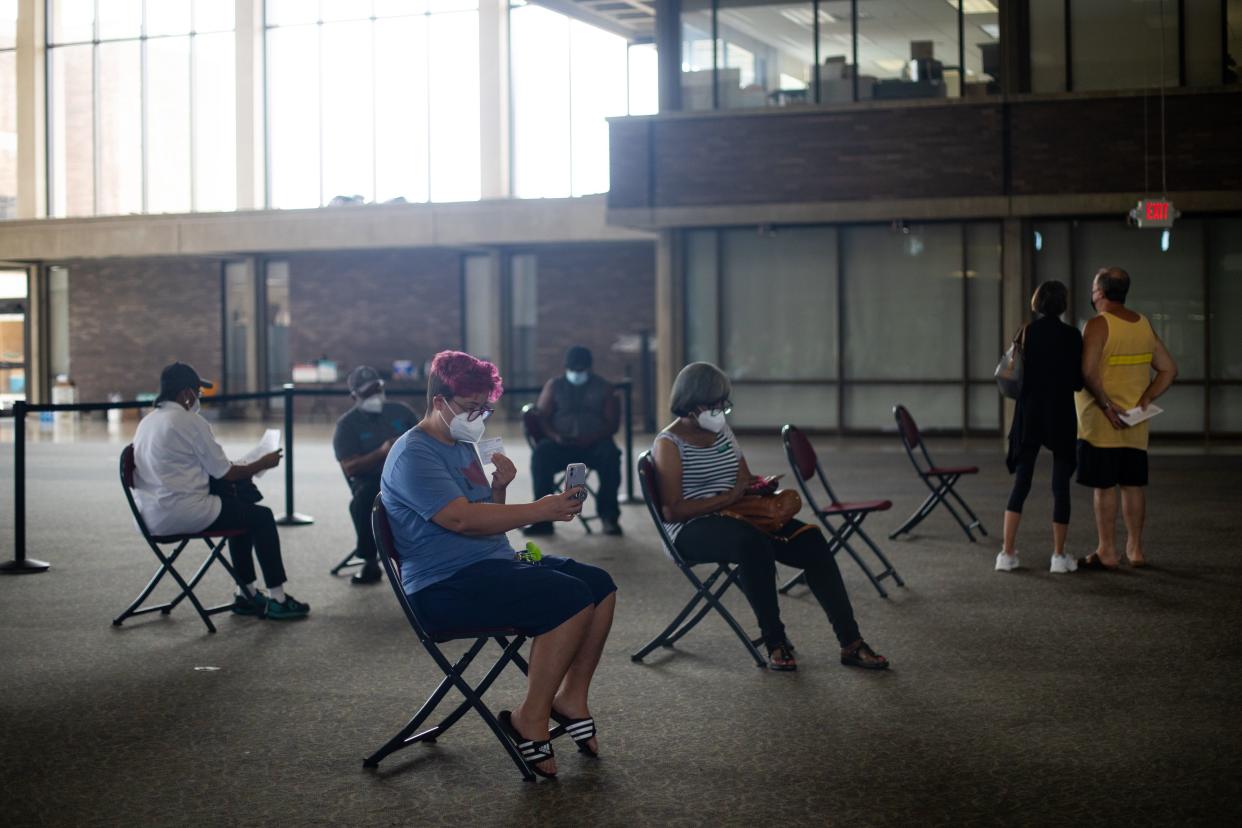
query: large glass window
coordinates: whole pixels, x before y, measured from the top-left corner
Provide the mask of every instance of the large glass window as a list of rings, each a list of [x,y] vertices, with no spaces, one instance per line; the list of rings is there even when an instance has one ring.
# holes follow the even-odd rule
[[[808,427],[866,431],[894,429],[891,408],[896,401],[908,404],[922,426],[933,429],[998,431],[1001,409],[992,374],[1001,344],[1001,233],[997,222],[827,227],[787,227],[691,231],[684,236],[686,359],[718,363],[734,381],[735,425],[753,427],[797,422]]]
[[[1056,277],[1070,286],[1072,305],[1066,319],[1080,328],[1095,313],[1089,301],[1093,275],[1103,265],[1126,268],[1134,281],[1126,304],[1146,316],[1178,364],[1179,378],[1160,404],[1166,412],[1151,423],[1156,432],[1198,433],[1203,431],[1209,398],[1212,433],[1237,433],[1242,427],[1224,405],[1242,395],[1242,350],[1228,325],[1233,308],[1242,306],[1242,246],[1238,241],[1242,224],[1237,218],[1206,219],[1180,219],[1171,230],[1135,229],[1115,220],[1040,221],[1032,224],[1036,284]]]
[[[233,3],[226,0],[122,0],[49,0],[48,62],[50,213],[55,216],[104,215],[234,209],[236,205],[234,135]]]
[[[628,45],[625,38],[534,4],[515,4],[510,10],[510,28],[514,158],[514,193],[519,197],[563,197],[605,192],[609,189],[608,117],[650,113],[657,109],[655,49],[649,44]]]
[[[291,208],[378,201],[465,201],[478,199],[481,194],[479,36],[477,0],[268,0],[267,13],[270,207]]]
[[[937,98],[962,94],[958,47],[958,5],[956,0],[924,0],[914,3],[903,0],[875,0],[865,5],[867,13],[858,20],[858,63],[860,83],[859,97],[881,99]]]
[[[682,107],[691,110],[777,106],[808,102],[834,103],[855,100],[972,96],[999,93],[999,10],[995,0],[869,0],[864,5],[843,0],[795,3],[782,0],[682,0]]]
[[[15,41],[17,4],[16,0],[0,0],[0,219],[16,217],[17,187],[17,94]]]
[[[1236,37],[1237,21],[1242,18],[1240,1],[1189,3],[1164,0],[1029,0],[1028,19],[1030,38],[1030,83],[1032,92],[1046,92],[1158,88],[1162,85],[1213,86],[1237,81],[1236,64],[1232,63],[1238,52],[1229,42]]]
[[[1179,40],[1177,3],[1170,0],[1093,0],[1087,2],[1077,1],[1070,4],[1072,87],[1075,91],[1177,86],[1179,82],[1178,61]]]

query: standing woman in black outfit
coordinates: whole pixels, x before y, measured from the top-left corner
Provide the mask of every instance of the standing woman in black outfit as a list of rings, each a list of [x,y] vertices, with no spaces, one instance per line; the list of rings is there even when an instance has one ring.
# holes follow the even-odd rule
[[[1015,542],[1024,502],[1030,490],[1040,447],[1047,447],[1053,454],[1052,490],[1054,497],[1053,528],[1054,551],[1049,570],[1054,573],[1069,573],[1077,569],[1074,557],[1064,554],[1070,516],[1070,480],[1076,465],[1077,418],[1073,393],[1082,388],[1082,336],[1078,330],[1060,320],[1068,305],[1068,290],[1059,280],[1040,284],[1032,297],[1031,308],[1039,317],[1025,328],[1023,348],[1024,370],[1022,386],[1009,436],[1007,466],[1015,478],[1004,519],[1004,545],[994,564],[997,571],[1011,571],[1019,566]]]

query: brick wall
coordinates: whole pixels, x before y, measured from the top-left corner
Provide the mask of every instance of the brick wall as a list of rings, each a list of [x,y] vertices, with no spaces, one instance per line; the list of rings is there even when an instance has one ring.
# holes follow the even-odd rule
[[[390,371],[394,360],[408,359],[419,365],[440,350],[462,347],[461,251],[443,249],[352,251],[289,255],[291,316],[290,357],[293,363],[313,361],[324,355],[337,362],[343,374],[356,365],[369,364],[383,372]],[[349,403],[332,401],[328,406],[331,413],[342,411]],[[414,401],[415,410],[422,410],[422,401]]]
[[[633,372],[635,412],[642,410],[638,355],[619,353],[612,349],[619,336],[647,331],[654,334],[655,249],[653,242],[586,244],[541,249],[537,252],[539,312],[536,357],[541,377],[548,378],[562,373],[564,352],[570,345],[583,344],[593,352],[595,372],[614,381],[624,377],[628,364]]]
[[[1019,99],[1009,103],[960,101],[825,111],[809,108],[802,111],[612,121],[610,208],[682,207],[1022,195],[1133,193],[1143,189],[1144,99],[1133,95]],[[1167,97],[1168,188],[1172,191],[1235,192],[1242,188],[1242,153],[1237,152],[1237,136],[1242,130],[1242,90],[1174,92]],[[1159,101],[1147,99],[1150,189],[1159,190]]]
[[[409,359],[419,365],[440,350],[462,348],[461,250],[424,249],[332,252],[278,256],[290,265],[290,320],[289,355],[292,362],[313,361],[324,355],[338,362],[342,372],[365,363],[387,372],[395,359]],[[191,363],[208,379],[222,375],[220,262],[188,259],[163,261],[119,260],[70,265],[70,367],[83,400],[102,400],[113,390],[132,398],[136,393],[157,390],[159,368],[176,359]],[[613,352],[618,336],[654,330],[654,244],[646,242],[591,243],[533,248],[538,260],[539,311],[536,358],[540,377],[560,374],[565,347],[580,343],[592,349],[599,374],[620,380],[629,365],[638,379],[638,356]],[[349,403],[330,399],[322,404],[300,401],[298,413],[334,417]],[[635,407],[642,405],[636,388]]]
[[[191,364],[207,379],[221,376],[222,370],[220,262],[208,260],[152,260],[148,261],[105,261],[70,265],[69,300],[70,371],[82,401],[104,401],[110,392],[118,392],[131,400],[137,393],[158,390],[159,371],[168,363],[178,360]]]

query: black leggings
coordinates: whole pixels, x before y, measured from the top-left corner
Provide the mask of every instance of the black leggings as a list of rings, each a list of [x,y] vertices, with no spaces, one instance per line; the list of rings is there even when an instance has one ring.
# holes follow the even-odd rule
[[[711,515],[690,522],[680,532],[676,540],[677,549],[686,561],[699,563],[724,562],[737,564],[741,570],[739,580],[757,618],[764,641],[769,647],[778,645],[785,639],[785,628],[780,618],[776,580],[776,561],[805,571],[808,585],[826,613],[840,644],[845,647],[860,639],[860,634],[839,568],[824,536],[817,527],[804,531],[791,541],[774,540],[744,521],[718,515]],[[793,519],[779,533],[787,537],[805,524]]]
[[[352,497],[349,508],[356,535],[355,555],[365,561],[374,563],[377,559],[377,549],[371,523],[371,515],[375,499],[380,489],[380,477],[357,479],[351,481]]]
[[[1069,524],[1071,514],[1070,481],[1077,463],[1073,456],[1066,457],[1054,455],[1053,462],[1052,489],[1054,497],[1053,522],[1060,524]],[[1036,464],[1039,454],[1039,446],[1023,448],[1018,458],[1013,488],[1007,506],[1008,511],[1021,514],[1025,500],[1031,488]]]

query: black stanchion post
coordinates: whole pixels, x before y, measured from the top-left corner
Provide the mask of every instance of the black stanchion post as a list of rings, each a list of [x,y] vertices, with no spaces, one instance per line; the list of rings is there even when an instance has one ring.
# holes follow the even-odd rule
[[[276,521],[278,525],[287,526],[309,525],[315,522],[311,516],[300,514],[294,511],[294,385],[289,383],[283,385],[285,444],[284,463],[285,467],[286,511],[285,515]]]
[[[635,502],[634,485],[633,430],[632,393],[632,382],[628,381],[623,387],[624,411],[625,442],[626,482],[626,502]]]
[[[23,401],[16,401],[13,406],[14,434],[14,559],[0,564],[0,574],[31,574],[45,571],[50,567],[47,562],[26,558],[25,527],[25,422],[27,411],[27,404]]]

